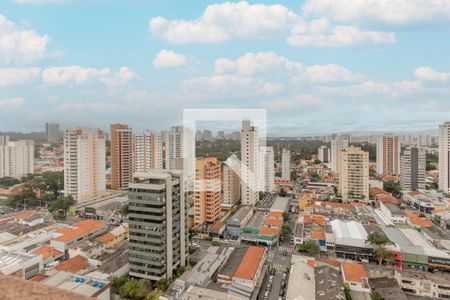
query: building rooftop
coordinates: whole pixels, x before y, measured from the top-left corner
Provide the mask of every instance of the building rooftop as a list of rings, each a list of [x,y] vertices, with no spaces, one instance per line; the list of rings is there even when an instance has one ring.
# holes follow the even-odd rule
[[[87,234],[104,226],[106,226],[106,222],[102,221],[92,220],[84,220],[73,224],[71,228],[61,228],[55,232],[62,234],[52,240],[56,241],[67,242]]]
[[[63,252],[60,251],[53,248],[49,246],[46,246],[44,245],[32,251],[33,254],[42,256],[44,261],[48,258],[52,256],[54,257],[58,257],[63,255]]]
[[[253,208],[250,206],[241,206],[236,212],[230,219],[231,220],[237,220],[240,222],[241,222],[246,218],[249,213]]]
[[[226,276],[230,276],[230,277],[234,275],[242,260],[247,250],[247,248],[235,248],[229,257],[226,263],[220,271],[220,274],[222,274]]]
[[[341,264],[343,273],[344,277],[345,275],[345,280],[348,281],[362,283],[364,278],[368,278],[368,274],[363,265],[358,263],[349,263],[345,262]]]
[[[273,226],[281,226],[283,224],[283,220],[281,219],[265,219],[264,221],[264,225]]]
[[[262,227],[259,231],[259,234],[267,235],[276,236],[279,234],[279,229],[277,228]]]
[[[234,275],[234,277],[250,280],[253,280],[260,262],[264,255],[265,249],[260,247],[251,246],[247,250],[243,258]]]
[[[405,215],[404,210],[401,209],[400,206],[390,203],[386,202],[382,204],[384,205],[390,210],[393,215]]]
[[[281,212],[282,213],[287,211],[288,210],[290,198],[288,197],[283,197],[277,196],[274,202],[271,207],[270,211],[279,212]]]
[[[60,271],[64,271],[72,273],[77,273],[82,270],[88,268],[88,263],[86,258],[80,255],[71,258],[56,266],[55,269]]]

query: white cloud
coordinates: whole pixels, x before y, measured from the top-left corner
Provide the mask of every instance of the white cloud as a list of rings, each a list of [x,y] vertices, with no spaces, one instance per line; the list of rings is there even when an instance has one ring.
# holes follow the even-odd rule
[[[37,67],[33,67],[29,68],[0,68],[0,87],[3,87],[15,85],[22,84],[28,81],[33,80],[39,78],[41,71],[41,69]]]
[[[105,112],[115,111],[120,110],[120,107],[116,104],[112,103],[98,102],[75,102],[71,103],[64,103],[59,106],[57,106],[54,110],[58,112],[67,112],[82,111],[86,111]]]
[[[346,0],[307,0],[303,6],[303,10],[306,15],[314,15],[327,16],[337,21],[343,22],[356,21],[360,21],[364,22],[371,21],[381,22],[391,24],[404,24],[422,22],[441,22],[450,20],[450,2],[447,0],[354,0],[350,1]]]
[[[274,72],[291,73],[296,73],[301,72],[302,68],[303,68],[301,63],[291,61],[285,57],[281,56],[274,52],[263,52],[253,53],[249,52],[235,60],[233,60],[222,58],[216,60],[214,66],[214,70],[216,74],[233,73],[235,72],[246,75],[263,74],[273,74]]]
[[[424,89],[419,81],[396,81],[392,83],[385,82],[381,81],[376,81],[368,80],[361,83],[357,84],[340,87],[320,87],[318,90],[325,94],[335,96],[355,97],[376,96],[384,96],[390,98],[398,98],[404,96],[411,95],[422,91]]]
[[[415,77],[423,81],[439,81],[443,82],[449,80],[450,78],[450,73],[441,72],[431,69],[433,68],[427,67],[418,67],[414,72]]]
[[[322,23],[313,22],[309,25],[305,26],[298,26],[293,29],[292,35],[287,38],[287,42],[292,46],[303,47],[311,46],[316,47],[349,47],[359,45],[366,45],[387,44],[394,43],[396,39],[395,33],[391,32],[368,31],[364,31],[354,26],[348,26],[338,25],[331,28],[326,22],[322,21]]]
[[[50,39],[46,34],[42,36],[32,30],[24,30],[20,29],[11,21],[7,19],[2,15],[0,15],[0,62],[8,64],[30,64],[42,60],[50,55],[47,49]]]
[[[158,52],[153,60],[153,63],[154,67],[159,69],[162,68],[169,68],[181,66],[185,64],[186,64],[187,60],[186,56],[182,54],[178,54],[173,51],[164,49],[159,52]]]
[[[313,83],[339,82],[355,82],[360,81],[364,79],[364,75],[352,72],[348,69],[344,67],[338,65],[332,64],[326,65],[315,65],[307,67],[305,71],[299,78],[308,80]]]
[[[23,105],[26,101],[24,98],[20,97],[16,97],[14,98],[10,98],[0,99],[0,107],[15,107]]]
[[[152,34],[166,39],[171,43],[179,44],[188,43],[217,43],[224,42],[235,37],[258,37],[258,38],[271,36],[289,28],[298,20],[299,16],[282,5],[278,5],[250,4],[246,1],[238,2],[227,2],[219,4],[208,5],[201,16],[197,19],[193,20],[170,20],[160,17],[156,17],[150,20],[149,25],[149,30]]]
[[[43,82],[49,85],[78,84],[83,84],[96,81],[100,81],[109,87],[113,88],[125,85],[131,81],[138,78],[138,77],[132,70],[127,67],[122,67],[118,72],[114,73],[108,68],[99,69],[93,68],[86,68],[74,65],[76,66],[58,67],[54,67],[45,69],[42,74]]]
[[[323,100],[314,96],[310,95],[298,95],[287,99],[283,98],[284,99],[277,99],[264,102],[264,105],[268,108],[272,110],[285,110],[294,109],[303,106],[317,106],[323,104]]]

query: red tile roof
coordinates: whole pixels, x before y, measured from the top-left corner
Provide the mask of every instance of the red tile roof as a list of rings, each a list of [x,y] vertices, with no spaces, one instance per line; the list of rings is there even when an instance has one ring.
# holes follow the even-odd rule
[[[38,255],[40,255],[44,258],[42,259],[45,260],[51,256],[56,257],[63,255],[63,253],[49,246],[42,246],[32,251],[33,254]]]
[[[250,280],[254,280],[255,275],[261,260],[265,252],[264,248],[252,246],[247,249],[245,254],[234,275],[234,277]]]
[[[259,232],[259,234],[267,235],[276,236],[279,234],[279,229],[277,228],[262,227]]]
[[[283,217],[283,213],[282,212],[274,211],[270,211],[267,216],[269,218],[281,218]]]
[[[275,226],[281,226],[283,224],[283,220],[281,219],[265,219],[264,224],[264,225]]]
[[[363,265],[358,263],[345,263],[345,261],[342,265],[343,272],[345,276],[346,281],[363,283],[363,278],[368,278],[368,274]]]
[[[15,217],[18,219],[22,219],[23,220],[28,218],[34,214],[34,211],[30,210],[26,211],[25,211],[16,215]]]
[[[106,222],[102,221],[92,220],[84,220],[76,223],[71,226],[74,228],[63,228],[56,231],[57,233],[61,233],[62,235],[52,240],[66,242],[77,238],[87,234],[88,233],[98,229],[106,225]]]
[[[117,237],[116,236],[110,232],[108,232],[96,238],[95,240],[97,240],[97,241],[105,243],[113,240]]]
[[[319,225],[324,226],[325,222],[324,216],[320,215],[317,215],[306,213],[304,215],[304,224],[308,224],[315,223]]]
[[[318,240],[325,240],[325,236],[324,232],[320,231],[311,231],[311,236],[310,234],[311,239]]]
[[[86,258],[80,255],[71,258],[60,264],[55,267],[56,270],[69,272],[73,273],[77,273],[82,270],[87,268],[88,267],[88,263]]]

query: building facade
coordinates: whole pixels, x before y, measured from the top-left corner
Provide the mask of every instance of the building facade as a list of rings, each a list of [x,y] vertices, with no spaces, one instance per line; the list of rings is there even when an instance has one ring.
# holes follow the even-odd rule
[[[64,178],[65,196],[71,195],[78,203],[86,202],[102,196],[106,190],[106,178],[105,174],[106,162],[106,152],[104,135],[102,130],[92,129],[78,129],[76,130],[66,130],[64,137]]]
[[[222,180],[223,188],[222,207],[226,208],[230,208],[239,202],[240,198],[241,189],[240,172],[240,162],[237,157],[233,153],[222,165]]]
[[[34,140],[27,140],[9,141],[9,136],[0,136],[0,177],[13,177],[19,179],[25,175],[34,173]]]
[[[184,185],[181,171],[156,170],[149,173],[134,173],[133,181],[129,186],[129,254],[130,276],[157,281],[163,278],[172,278],[178,266],[186,266],[188,247],[187,208],[185,198]]]
[[[261,165],[261,183],[262,185],[261,190],[267,192],[272,192],[274,189],[274,152],[273,147],[260,147],[261,157],[260,161]]]
[[[318,148],[318,158],[321,162],[325,163],[329,163],[330,161],[330,148],[329,148],[325,146],[320,146],[322,147]]]
[[[242,160],[241,177],[242,181],[241,186],[241,201],[243,205],[254,205],[259,199],[260,178],[259,149],[258,131],[256,127],[251,125],[249,120],[244,120],[242,124],[241,137],[241,162]]]
[[[377,171],[379,174],[390,175],[400,175],[400,157],[401,145],[399,139],[399,137],[391,134],[386,134],[377,138],[377,150],[376,154],[377,166]]]
[[[439,168],[438,166],[439,174],[439,189],[445,193],[450,193],[450,133],[450,122],[446,122],[439,126]]]
[[[55,123],[51,124],[52,123],[47,123],[45,124],[46,142],[49,143],[57,143],[59,142],[60,134],[59,124]]]
[[[221,197],[221,167],[219,161],[214,157],[206,157],[196,159],[196,177],[194,197],[194,223],[196,226],[214,223],[220,219]]]
[[[283,180],[290,180],[291,176],[291,155],[289,150],[285,149],[282,150],[281,159],[281,176]]]
[[[131,128],[124,124],[111,124],[110,128],[111,150],[111,189],[115,190],[122,189],[127,189],[129,184],[132,179],[133,167],[133,133]]]
[[[400,157],[400,185],[402,190],[409,191],[414,191],[420,189],[425,189],[426,163],[426,155],[425,150],[417,147],[410,147],[403,150]]]
[[[362,200],[369,201],[369,154],[358,147],[348,147],[340,151],[339,162],[339,191],[344,201],[355,200]]]
[[[159,170],[163,168],[163,138],[162,134],[150,131],[146,131],[134,135],[134,156],[133,160],[135,172],[149,172],[153,169]]]
[[[349,144],[348,140],[343,138],[344,137],[337,137],[331,141],[331,168],[332,172],[338,172],[339,170],[339,154],[341,150],[349,146]]]

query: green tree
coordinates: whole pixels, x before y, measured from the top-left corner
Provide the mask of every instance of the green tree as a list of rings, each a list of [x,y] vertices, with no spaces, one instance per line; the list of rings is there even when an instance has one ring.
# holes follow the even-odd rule
[[[170,285],[171,282],[170,279],[166,278],[163,278],[159,280],[156,284],[157,289],[158,289],[164,292],[167,290]]]
[[[313,163],[315,164],[319,164],[322,162],[318,159],[315,159]]]
[[[392,195],[397,197],[400,196],[401,192],[400,186],[398,182],[390,181],[386,182],[384,182],[383,187],[384,190],[392,194]]]
[[[344,293],[346,300],[352,300],[352,298],[349,285],[347,284],[349,283],[345,283],[343,286],[344,290]]]
[[[123,298],[138,300],[142,300],[147,298],[145,297],[151,292],[150,283],[147,279],[142,279],[138,280],[133,278],[129,280],[120,288],[119,293],[119,295]]]
[[[312,256],[316,256],[320,251],[320,248],[316,241],[311,240],[309,240],[305,242],[304,247],[304,251],[310,255]]]
[[[371,300],[383,300],[383,298],[378,292],[374,291],[371,294]]]
[[[128,283],[129,278],[126,276],[122,276],[120,277],[113,277],[112,283],[113,287],[117,288],[118,289],[122,287],[127,281]]]
[[[285,188],[281,188],[279,192],[279,196],[282,197],[286,197],[287,196],[287,192],[283,189]]]
[[[0,187],[4,188],[8,188],[20,183],[20,180],[17,179],[12,177],[3,177],[1,178],[0,179]]]
[[[158,300],[161,295],[162,295],[163,291],[162,291],[158,289],[154,289],[153,291],[146,296],[145,300]]]
[[[284,212],[283,215],[283,220],[285,223],[289,221],[289,213]]]
[[[122,206],[119,211],[122,216],[127,216],[129,213],[129,204],[126,204]]]
[[[283,224],[281,228],[281,234],[282,236],[286,236],[292,233],[292,228],[288,225],[287,224]]]
[[[28,185],[24,185],[21,191],[17,194],[9,201],[9,205],[14,206],[28,205],[29,206],[37,206],[38,204],[36,194],[32,187]]]
[[[176,277],[180,277],[185,271],[186,273],[186,267],[184,266],[179,266],[176,270]]]
[[[372,245],[383,246],[392,243],[386,235],[380,232],[371,232],[368,236],[366,242]]]
[[[376,259],[377,259],[378,263],[378,265],[381,265],[384,260],[391,259],[394,257],[393,254],[388,251],[387,250],[385,247],[381,246],[376,246],[373,250],[373,254]]]
[[[66,215],[68,209],[75,204],[75,202],[71,195],[68,196],[59,198],[52,203],[49,209],[52,212],[54,212],[60,209],[63,209]]]
[[[62,172],[44,172],[42,176],[44,188],[44,190],[52,195],[53,199],[57,199],[60,191],[64,190],[64,173]]]

